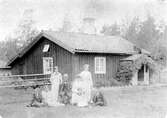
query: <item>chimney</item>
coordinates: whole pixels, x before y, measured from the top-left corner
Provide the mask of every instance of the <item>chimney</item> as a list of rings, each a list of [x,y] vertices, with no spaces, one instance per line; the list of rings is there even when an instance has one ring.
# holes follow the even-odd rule
[[[91,34],[96,34],[95,22],[95,18],[91,17],[85,17],[83,20],[83,25],[82,23],[81,31],[82,33]]]

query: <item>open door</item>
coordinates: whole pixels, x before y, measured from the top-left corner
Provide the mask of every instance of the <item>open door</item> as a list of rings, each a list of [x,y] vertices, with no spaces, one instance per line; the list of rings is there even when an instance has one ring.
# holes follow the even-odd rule
[[[142,83],[144,80],[144,65],[141,65],[143,66],[139,69],[138,74],[138,79],[139,83]]]

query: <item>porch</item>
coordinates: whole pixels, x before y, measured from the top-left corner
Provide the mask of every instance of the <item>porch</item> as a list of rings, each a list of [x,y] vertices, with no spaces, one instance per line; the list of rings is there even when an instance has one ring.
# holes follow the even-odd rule
[[[132,77],[130,81],[130,84],[133,85],[148,85],[152,82],[154,71],[155,66],[155,62],[148,56],[143,54],[135,54],[137,55],[133,55],[128,57],[121,60],[123,62],[129,62],[130,64],[130,68],[132,69],[130,69],[132,73]]]

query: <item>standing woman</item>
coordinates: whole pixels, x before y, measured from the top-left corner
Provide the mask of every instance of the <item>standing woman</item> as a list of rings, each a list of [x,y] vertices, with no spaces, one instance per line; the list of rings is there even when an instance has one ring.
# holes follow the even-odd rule
[[[51,85],[51,90],[47,92],[45,96],[47,97],[45,99],[44,97],[46,104],[47,102],[48,106],[57,106],[62,105],[58,102],[59,92],[59,87],[62,82],[62,75],[59,71],[58,73],[58,68],[56,65],[54,68],[53,74],[52,72],[50,79]]]
[[[83,106],[88,106],[88,104],[91,100],[91,94],[93,86],[92,76],[90,71],[89,70],[89,65],[87,64],[86,63],[83,67],[83,71],[78,75],[81,77],[83,81],[82,82],[82,86],[84,93],[82,102],[83,101],[85,101],[85,105]]]

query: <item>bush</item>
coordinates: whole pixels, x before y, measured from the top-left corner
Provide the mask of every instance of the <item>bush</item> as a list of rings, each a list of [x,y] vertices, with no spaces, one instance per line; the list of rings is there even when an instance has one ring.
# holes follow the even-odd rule
[[[143,64],[148,66],[148,67],[151,71],[155,71],[156,69],[156,65],[154,61],[153,62],[152,58],[148,57],[147,55],[141,54],[137,54],[135,55],[134,55],[130,57],[131,59],[131,61],[126,60],[125,62],[125,60],[121,62],[116,75],[116,80],[117,80],[125,84],[130,84],[130,82],[134,73],[138,71],[140,68],[141,70],[141,68]]]
[[[132,63],[127,61],[125,62],[120,63],[120,65],[116,74],[116,80],[122,83],[123,84],[129,84],[130,81],[133,75],[133,73],[135,70],[133,67]]]

